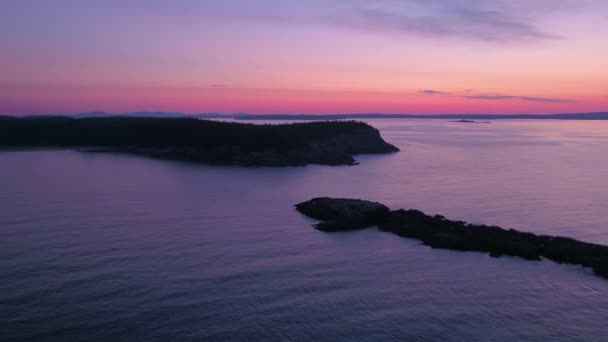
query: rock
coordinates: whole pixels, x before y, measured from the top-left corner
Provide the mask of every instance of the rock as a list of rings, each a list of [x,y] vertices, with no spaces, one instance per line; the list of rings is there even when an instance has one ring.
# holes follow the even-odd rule
[[[324,222],[315,225],[316,228],[323,231],[345,231],[359,229],[363,229],[378,224],[386,218],[390,212],[389,208],[382,204],[375,202],[352,199],[315,198],[311,200],[297,204],[296,209],[303,214],[310,217]]]
[[[608,278],[608,246],[588,243],[565,237],[541,235],[493,226],[471,224],[461,221],[450,220],[440,215],[430,216],[418,210],[390,210],[380,203],[353,199],[316,198],[296,205],[297,210],[307,216],[324,221],[314,226],[320,230],[330,232],[360,229],[376,225],[382,231],[388,232],[404,237],[415,239],[432,248],[447,249],[461,251],[473,251],[486,253],[493,257],[511,256],[533,261],[548,259],[560,263],[574,264],[591,268],[596,275]]]

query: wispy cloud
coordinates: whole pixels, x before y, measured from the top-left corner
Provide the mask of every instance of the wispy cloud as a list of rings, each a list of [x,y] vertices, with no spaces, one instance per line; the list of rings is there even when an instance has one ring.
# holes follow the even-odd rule
[[[428,89],[430,90],[422,90],[418,92],[424,94],[429,95],[437,95],[448,94],[447,92],[432,90]]]
[[[472,99],[492,100],[510,100],[518,98],[517,96],[501,95],[474,95],[472,96],[465,96],[465,98]]]
[[[224,88],[229,86],[225,84],[213,84],[211,85],[210,86],[210,87],[215,88]]]
[[[464,96],[469,99],[490,100],[519,100],[533,102],[542,102],[555,103],[576,102],[573,100],[567,99],[553,98],[531,97],[524,96],[504,95],[476,95],[472,96]]]
[[[548,98],[528,97],[521,97],[521,99],[525,101],[540,102],[574,102],[576,101],[568,99]]]
[[[547,31],[540,27],[538,17],[545,16],[554,11],[563,10],[569,0],[555,0],[551,1],[537,0],[533,2],[514,2],[510,0],[432,0],[376,0],[372,2],[357,0],[336,0],[329,3],[325,1],[311,0],[304,2],[297,2],[293,0],[283,0],[278,5],[270,0],[266,13],[258,18],[268,22],[277,21],[287,25],[325,25],[380,34],[403,34],[433,38],[461,38],[497,42],[515,42],[562,39],[561,35]]]
[[[356,9],[336,15],[330,16],[324,19],[333,24],[369,31],[384,32],[392,32],[439,38],[444,37],[454,37],[471,38],[485,41],[504,42],[557,39],[562,38],[558,35],[549,33],[536,27],[533,23],[497,10],[486,10],[464,7],[452,7],[433,11],[429,13],[413,15],[408,12],[402,13],[381,9]]]

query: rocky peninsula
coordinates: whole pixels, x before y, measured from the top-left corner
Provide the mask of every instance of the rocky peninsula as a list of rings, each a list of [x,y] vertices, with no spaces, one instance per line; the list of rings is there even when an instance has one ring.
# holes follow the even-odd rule
[[[64,116],[10,117],[0,117],[0,149],[35,148],[75,148],[83,151],[125,153],[165,159],[199,162],[214,164],[246,166],[302,166],[310,164],[333,165],[356,165],[354,155],[387,153],[399,151],[396,147],[384,141],[378,130],[365,123],[352,121],[333,121],[266,125],[225,122],[184,118],[103,117],[78,119]]]
[[[591,268],[596,275],[608,278],[608,246],[588,243],[565,237],[541,235],[493,226],[472,224],[461,221],[453,221],[439,215],[431,216],[417,210],[392,210],[380,203],[354,199],[322,198],[315,198],[296,205],[296,209],[304,215],[322,221],[314,226],[318,229],[327,232],[347,231],[377,226],[379,230],[422,241],[422,244],[435,248],[462,251],[472,251],[486,253],[493,257],[510,256],[537,261],[547,259],[560,263],[573,264]]]

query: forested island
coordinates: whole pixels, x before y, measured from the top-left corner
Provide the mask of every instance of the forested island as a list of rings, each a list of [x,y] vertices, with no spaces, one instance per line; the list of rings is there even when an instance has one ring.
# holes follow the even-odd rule
[[[420,240],[423,244],[434,248],[488,253],[491,257],[510,256],[536,261],[547,259],[560,263],[573,264],[591,268],[596,275],[608,278],[608,246],[588,243],[565,237],[541,235],[493,226],[472,224],[461,221],[453,221],[439,215],[431,216],[417,210],[392,210],[380,203],[354,199],[315,198],[296,205],[296,210],[307,216],[322,221],[314,226],[318,229],[327,232],[348,231],[376,226],[382,231],[388,232],[404,237]]]
[[[343,121],[264,125],[222,122],[189,118],[162,118],[106,117],[77,119],[65,116],[9,117],[0,117],[0,149],[34,148],[74,148],[84,151],[126,153],[165,159],[192,161],[214,164],[248,166],[302,166],[310,164],[333,165],[356,165],[354,155],[387,153],[399,151],[396,147],[384,141],[377,130],[366,123],[351,121]]]

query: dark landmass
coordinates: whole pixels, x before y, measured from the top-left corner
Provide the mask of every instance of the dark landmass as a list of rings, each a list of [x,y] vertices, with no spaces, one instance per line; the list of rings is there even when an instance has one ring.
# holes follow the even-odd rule
[[[396,147],[385,142],[376,128],[361,122],[319,122],[275,125],[261,125],[212,121],[187,118],[145,118],[123,117],[75,118],[56,116],[23,117],[0,117],[0,148],[6,149],[29,148],[75,148],[93,152],[110,152],[127,153],[159,158],[241,166],[303,166],[309,164],[336,165],[355,165],[354,154],[379,154],[399,151]]]
[[[551,114],[544,115],[536,114],[434,114],[427,115],[407,114],[383,114],[379,113],[359,114],[280,114],[273,115],[269,114],[251,114],[241,113],[233,114],[205,113],[191,114],[167,112],[141,112],[119,113],[113,114],[100,111],[69,115],[59,114],[51,116],[69,116],[75,118],[127,117],[183,118],[215,119],[240,120],[304,120],[308,121],[321,120],[345,120],[368,119],[436,119],[461,120],[494,120],[517,119],[529,119],[576,120],[608,120],[608,112],[577,113]]]
[[[491,257],[512,256],[535,261],[547,259],[560,263],[573,264],[591,268],[596,275],[608,278],[608,246],[583,242],[565,237],[541,235],[493,226],[471,224],[461,221],[453,221],[439,215],[431,216],[417,210],[392,210],[379,203],[352,199],[316,198],[311,200],[297,204],[296,209],[303,214],[312,218],[323,221],[315,225],[317,229],[327,232],[347,231],[376,226],[382,231],[388,232],[404,237],[420,240],[425,245],[435,248],[462,251],[472,251],[488,253]]]
[[[14,117],[26,117],[31,118],[31,117],[54,116],[64,116],[81,119],[86,118],[97,118],[120,117],[158,118],[188,118],[211,119],[234,119],[238,114],[231,114],[227,115],[215,113],[189,114],[174,112],[160,112],[146,111],[122,113],[108,113],[101,111],[95,111],[91,112],[87,112],[69,115],[67,114],[56,114],[34,115],[28,115],[22,116],[14,115]]]
[[[97,111],[99,112],[95,112],[79,113],[70,117],[77,118],[90,118],[113,117],[131,117],[154,118],[188,118],[189,116],[183,113],[167,112],[135,112],[120,114],[111,114],[103,112]]]
[[[491,123],[487,121],[478,121],[463,119],[459,120],[454,120],[449,122],[460,123]]]
[[[552,114],[543,115],[533,114],[515,114],[503,115],[481,114],[444,114],[426,115],[404,114],[346,114],[324,115],[255,115],[247,114],[234,116],[233,119],[246,120],[334,120],[357,119],[437,119],[460,120],[494,120],[517,119],[541,119],[564,120],[608,120],[608,112],[600,112],[596,113],[584,113]]]

